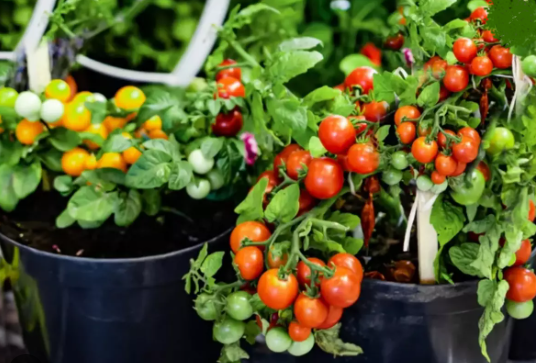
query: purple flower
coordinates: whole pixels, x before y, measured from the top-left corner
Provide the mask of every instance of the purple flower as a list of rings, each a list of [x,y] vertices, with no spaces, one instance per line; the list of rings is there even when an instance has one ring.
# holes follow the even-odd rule
[[[405,57],[406,62],[409,67],[411,67],[415,62],[414,56],[413,55],[411,49],[407,48],[404,48],[402,51]]]
[[[244,132],[244,133],[240,135],[240,139],[244,142],[246,155],[245,160],[248,165],[253,165],[258,157],[259,151],[258,145],[253,134],[252,133]]]

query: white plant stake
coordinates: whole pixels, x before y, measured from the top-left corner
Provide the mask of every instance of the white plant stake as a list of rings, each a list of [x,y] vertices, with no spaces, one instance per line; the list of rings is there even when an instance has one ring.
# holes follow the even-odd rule
[[[439,249],[437,233],[430,221],[433,205],[439,195],[431,192],[425,192],[417,189],[416,197],[409,216],[404,242],[404,252],[409,251],[409,246],[411,231],[416,217],[417,219],[418,258],[419,264],[419,274],[421,284],[435,284],[434,262]]]
[[[44,91],[46,87],[51,81],[51,73],[49,49],[47,41],[43,40],[37,48],[32,48],[31,45],[26,47],[27,59],[27,68],[30,90],[38,94]]]

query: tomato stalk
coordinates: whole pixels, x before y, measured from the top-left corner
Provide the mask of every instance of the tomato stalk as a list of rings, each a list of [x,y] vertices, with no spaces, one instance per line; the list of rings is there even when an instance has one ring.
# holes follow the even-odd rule
[[[224,33],[220,31],[220,38],[228,43],[247,63],[253,67],[260,67],[262,68],[255,58],[254,58],[235,40],[230,38]]]
[[[287,175],[288,174],[281,169],[279,171],[280,176],[282,176],[284,180],[271,191],[271,195],[274,195],[279,191],[290,185],[300,182],[291,178]]]

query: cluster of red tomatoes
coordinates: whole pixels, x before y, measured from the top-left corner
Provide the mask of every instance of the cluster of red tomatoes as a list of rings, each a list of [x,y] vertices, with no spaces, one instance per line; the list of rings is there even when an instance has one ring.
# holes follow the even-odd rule
[[[333,327],[341,318],[344,309],[354,304],[359,299],[363,274],[363,267],[356,257],[347,253],[339,253],[330,258],[327,263],[315,257],[308,258],[308,262],[301,261],[295,266],[289,266],[288,274],[281,275],[280,268],[286,266],[289,258],[288,253],[275,258],[269,250],[267,257],[267,264],[268,268],[265,272],[264,246],[251,246],[241,247],[241,243],[246,239],[255,242],[263,242],[271,238],[271,232],[264,224],[252,221],[239,224],[233,231],[230,239],[231,249],[236,253],[234,261],[238,268],[243,279],[247,281],[253,281],[258,279],[257,292],[263,303],[268,307],[278,311],[287,309],[293,305],[294,321],[288,326],[288,334],[292,340],[298,342],[305,341],[311,335],[311,329],[327,329]],[[331,276],[324,276],[322,272],[317,273],[317,278],[312,282],[312,271],[308,264],[334,269]],[[307,285],[318,288],[319,293],[310,297],[305,291]]]
[[[448,65],[446,61],[437,56],[430,59],[425,66],[425,70],[431,69],[433,76],[438,79],[442,79],[445,90],[441,92],[448,95],[448,92],[459,92],[464,90],[469,84],[470,75],[472,75],[484,77],[490,75],[494,68],[501,69],[507,69],[512,67],[513,56],[508,48],[498,45],[492,45],[498,42],[491,31],[478,29],[481,38],[475,39],[471,39],[462,37],[456,40],[453,47],[453,53],[461,65]],[[475,9],[468,20],[476,23],[485,24],[487,20],[487,10],[483,7]]]
[[[245,97],[245,88],[241,81],[241,69],[238,67],[231,67],[238,63],[230,58],[222,62],[218,67],[228,67],[218,72],[216,76],[217,85],[218,89],[216,97],[227,99],[234,97]],[[212,131],[217,136],[232,137],[237,135],[243,127],[243,117],[238,107],[227,113],[221,113],[217,116],[215,121],[212,125]]]
[[[428,139],[431,131],[429,128],[419,128],[418,133],[420,137],[416,138],[417,132],[415,122],[421,115],[420,110],[414,106],[402,106],[395,112],[395,123],[397,126],[397,133],[402,143],[409,145],[411,143],[411,151],[414,158],[419,162],[423,164],[434,162],[436,167],[431,176],[432,180],[435,184],[441,184],[449,177],[460,176],[465,170],[467,164],[472,162],[477,158],[481,140],[479,133],[474,129],[470,127],[462,127],[456,134],[453,130],[445,129],[438,133],[437,141]],[[458,137],[460,142],[449,142],[445,134]],[[484,174],[486,181],[489,177],[489,169]]]

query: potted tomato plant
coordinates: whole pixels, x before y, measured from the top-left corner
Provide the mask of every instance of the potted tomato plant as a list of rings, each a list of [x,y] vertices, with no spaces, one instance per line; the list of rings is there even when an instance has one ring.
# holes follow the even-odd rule
[[[450,2],[429,3],[405,7],[392,15],[393,37],[401,38],[406,48],[387,42],[408,63],[406,68],[380,72],[368,67],[349,68],[345,83],[334,90],[323,86],[297,101],[308,116],[305,138],[301,129],[291,131],[294,142],[283,149],[236,211],[240,216],[229,240],[238,278],[229,284],[215,283],[194,266],[185,278],[197,283],[195,305],[202,318],[214,322],[213,337],[223,345],[220,361],[231,362],[247,358],[272,359],[274,353],[287,353],[279,359],[289,361],[325,361],[336,355],[342,361],[355,361],[350,357],[364,352],[363,361],[375,362],[436,361],[507,362],[511,323],[504,315],[504,307],[513,318],[527,318],[532,312],[532,300],[536,295],[536,275],[525,267],[532,249],[530,239],[534,234],[534,174],[529,119],[522,109],[531,102],[524,90],[529,78],[511,70],[520,60],[486,32],[486,8],[472,4],[469,20],[454,19],[443,26],[433,20],[435,15],[448,7]],[[274,97],[263,100],[262,87],[249,94],[245,101],[253,110],[265,111],[264,120],[275,138],[285,134],[279,124],[281,114],[269,106]],[[310,353],[315,344],[326,353]],[[279,62],[276,53],[267,65]],[[242,337],[254,347],[240,344]],[[254,343],[264,339],[267,348]],[[361,251],[362,260],[352,257]],[[417,218],[417,231],[411,228]],[[200,255],[197,266],[206,258]],[[353,230],[360,225],[363,232]]]
[[[259,120],[244,103],[245,92],[240,65],[218,58],[223,54],[220,49],[208,60],[207,79],[199,79],[186,90],[160,86],[143,89],[132,85],[120,88],[112,99],[87,91],[76,93],[74,84],[58,78],[48,82],[42,90],[18,91],[7,86],[0,89],[1,134],[0,173],[2,219],[0,236],[3,253],[2,270],[14,291],[27,347],[31,354],[46,362],[176,361],[177,357],[195,355],[202,361],[209,361],[213,353],[208,325],[198,323],[185,292],[182,277],[188,270],[190,258],[208,253],[202,242],[220,250],[235,219],[232,212],[236,198],[241,199],[266,162],[270,144],[256,142],[251,130],[257,130],[259,141],[266,134]],[[232,13],[222,31],[222,36],[250,23],[267,8],[257,6]],[[214,274],[221,260],[211,257],[197,267],[207,275]],[[297,74],[312,66],[317,56],[312,52],[313,63],[304,66]],[[278,67],[291,68],[286,61]],[[292,79],[296,70],[286,74]]]

